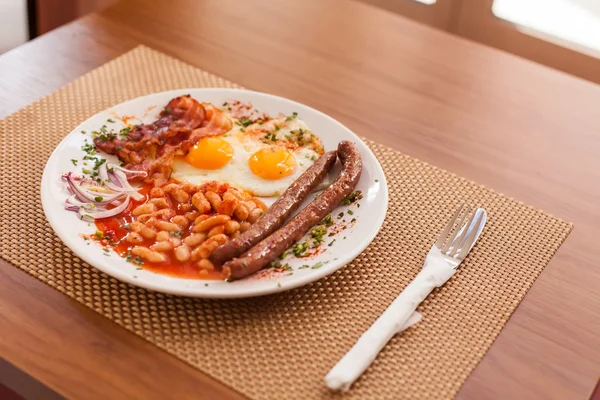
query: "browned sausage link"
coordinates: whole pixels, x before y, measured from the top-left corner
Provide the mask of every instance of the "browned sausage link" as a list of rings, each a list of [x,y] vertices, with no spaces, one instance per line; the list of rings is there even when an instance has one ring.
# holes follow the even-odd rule
[[[325,177],[336,161],[336,152],[332,151],[324,154],[295,181],[289,187],[277,201],[253,224],[251,228],[238,236],[219,247],[212,253],[210,258],[215,264],[220,265],[242,254],[256,244],[280,227],[299,206],[309,193],[313,191]]]
[[[362,170],[362,161],[357,148],[352,142],[343,141],[338,144],[338,155],[342,163],[342,170],[334,182],[317,198],[302,210],[283,227],[272,234],[238,258],[224,264],[223,269],[231,280],[242,278],[259,270],[275,259],[295,242],[299,240],[316,224],[324,218],[353,191],[360,177]]]

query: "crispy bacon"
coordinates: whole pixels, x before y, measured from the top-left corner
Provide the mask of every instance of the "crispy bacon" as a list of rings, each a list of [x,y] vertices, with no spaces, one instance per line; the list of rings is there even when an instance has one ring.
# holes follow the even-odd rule
[[[200,103],[188,95],[173,98],[160,114],[158,119],[154,123],[135,126],[130,132],[123,134],[111,134],[101,135],[93,140],[98,149],[109,154],[117,155],[127,169],[147,171],[148,175],[146,181],[154,181],[155,185],[159,185],[167,181],[172,171],[171,164],[174,156],[183,156],[203,137],[223,134],[231,129],[232,121],[210,103]]]

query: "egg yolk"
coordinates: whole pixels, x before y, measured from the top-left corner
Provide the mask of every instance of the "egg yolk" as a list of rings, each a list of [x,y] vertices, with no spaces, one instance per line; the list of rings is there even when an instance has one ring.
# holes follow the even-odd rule
[[[234,151],[231,145],[220,137],[206,137],[199,140],[184,158],[187,163],[199,169],[214,170],[222,168],[229,163],[233,156]]]
[[[296,165],[296,161],[293,155],[289,152],[283,149],[265,148],[258,151],[251,156],[249,160],[249,167],[254,174],[264,179],[271,180],[276,180],[287,176],[293,173]]]

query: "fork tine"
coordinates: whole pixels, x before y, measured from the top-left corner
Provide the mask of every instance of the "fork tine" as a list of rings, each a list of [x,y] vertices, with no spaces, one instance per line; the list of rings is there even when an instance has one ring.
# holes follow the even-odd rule
[[[443,249],[441,249],[441,252],[445,254],[449,251],[453,243],[456,243],[456,239],[459,234],[463,235],[462,234],[461,229],[464,223],[466,218],[470,215],[470,207],[467,206],[464,211],[459,221],[455,226],[454,230],[453,230],[451,235],[449,235],[447,244],[445,245]]]
[[[466,230],[464,228],[467,224],[471,222],[471,212],[470,208],[467,208],[459,223],[456,225],[456,229],[454,233],[445,247],[442,253],[446,254],[451,257],[458,251],[458,246],[464,238]]]
[[[435,245],[438,249],[442,249],[441,248],[449,234],[454,225],[455,222],[462,210],[464,206],[464,203],[461,203],[459,207],[457,209],[454,215],[448,223],[444,229],[444,230],[440,235],[437,242],[436,241]]]
[[[476,222],[473,226],[473,228],[469,234],[460,252],[457,257],[460,260],[464,259],[468,253],[476,237],[478,229],[481,224],[483,218],[484,212],[480,212]],[[473,216],[477,215],[476,211]]]
[[[461,221],[458,229],[460,230],[460,235],[453,239],[453,245],[452,250],[447,253],[448,257],[453,257],[457,254],[459,249],[462,248],[462,244],[464,243],[469,232],[469,228],[471,225],[475,216],[475,211],[471,216],[470,211]]]

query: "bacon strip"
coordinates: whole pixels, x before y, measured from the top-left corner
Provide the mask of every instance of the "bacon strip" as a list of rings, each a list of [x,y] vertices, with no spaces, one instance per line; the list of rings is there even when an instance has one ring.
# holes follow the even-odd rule
[[[232,126],[231,120],[211,104],[205,103],[201,104],[189,95],[184,95],[172,99],[160,114],[158,120],[150,124],[144,124],[136,126],[122,138],[115,134],[101,135],[93,140],[98,149],[106,153],[115,155],[125,164],[125,168],[144,171],[148,173],[146,180],[153,181],[157,187],[166,182],[169,178],[172,171],[171,163],[174,156],[183,156],[203,137],[225,134]]]

